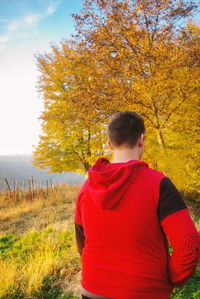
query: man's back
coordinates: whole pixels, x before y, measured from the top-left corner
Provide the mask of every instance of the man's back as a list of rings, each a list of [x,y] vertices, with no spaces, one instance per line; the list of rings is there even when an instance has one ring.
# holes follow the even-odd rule
[[[125,163],[110,163],[106,158],[100,158],[90,170],[88,178],[78,196],[75,220],[78,244],[81,237],[79,232],[81,227],[85,238],[82,259],[82,287],[90,293],[112,298],[126,299],[137,298],[169,298],[173,285],[170,278],[168,242],[161,223],[173,214],[188,213],[186,207],[179,194],[168,179],[161,173],[149,168],[146,163],[136,160],[131,160]],[[193,226],[192,231],[193,236],[198,234]]]

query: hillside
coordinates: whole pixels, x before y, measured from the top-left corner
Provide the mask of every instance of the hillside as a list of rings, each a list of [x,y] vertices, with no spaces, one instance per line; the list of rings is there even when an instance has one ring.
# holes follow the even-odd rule
[[[56,173],[47,173],[47,170],[40,170],[33,166],[32,161],[32,155],[15,155],[13,156],[0,156],[0,191],[4,190],[3,184],[4,178],[8,178],[7,179],[12,188],[14,180],[21,181],[26,180],[31,177],[40,180],[41,184],[45,184],[47,180],[52,180],[56,184],[66,184],[66,183],[71,185],[76,184],[82,184],[85,179],[85,175],[79,175],[74,172],[60,173],[62,174]]]

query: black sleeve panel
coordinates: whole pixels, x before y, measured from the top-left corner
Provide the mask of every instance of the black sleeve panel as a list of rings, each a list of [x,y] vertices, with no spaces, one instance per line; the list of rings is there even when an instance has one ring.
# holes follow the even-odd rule
[[[82,251],[84,247],[85,236],[84,234],[83,227],[80,225],[75,223],[75,227],[76,241],[78,250],[80,254],[81,255],[82,255]]]
[[[161,220],[165,218],[167,216],[173,213],[183,209],[187,208],[179,192],[176,188],[172,182],[169,178],[166,177],[162,179],[160,183],[160,195],[158,205],[158,211],[157,209],[159,219]]]

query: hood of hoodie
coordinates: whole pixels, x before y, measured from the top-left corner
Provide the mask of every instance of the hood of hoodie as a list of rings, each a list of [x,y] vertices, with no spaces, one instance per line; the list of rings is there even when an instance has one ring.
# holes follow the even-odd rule
[[[96,205],[102,209],[114,209],[123,197],[131,183],[133,184],[134,180],[137,176],[144,168],[144,167],[148,167],[148,164],[142,161],[136,160],[129,160],[128,162],[110,163],[108,159],[103,157],[98,159],[94,165],[89,169],[88,174],[88,190],[92,199],[94,200]]]

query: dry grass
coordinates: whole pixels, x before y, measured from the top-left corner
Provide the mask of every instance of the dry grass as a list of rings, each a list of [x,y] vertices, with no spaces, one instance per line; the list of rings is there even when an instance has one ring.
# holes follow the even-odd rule
[[[46,227],[50,224],[52,225],[63,226],[63,222],[70,222],[74,211],[74,205],[77,193],[81,186],[73,186],[64,185],[50,193],[48,198],[36,198],[32,200],[27,200],[15,201],[11,199],[7,200],[6,198],[0,197],[1,208],[0,209],[0,223],[1,231],[8,234],[13,233],[18,233],[23,234],[29,231],[39,230]]]
[[[0,298],[6,299],[13,298],[79,298],[80,294],[80,261],[75,242],[73,218],[75,205],[75,199],[81,186],[73,186],[63,185],[49,193],[48,198],[35,198],[31,200],[24,199],[17,201],[0,197],[1,208],[0,209],[0,242],[0,246],[3,253],[0,263],[1,274],[0,277]],[[199,209],[190,203],[188,205],[198,230],[200,228]],[[67,297],[59,297],[59,294],[68,294]],[[68,295],[73,292],[74,296]],[[50,280],[55,277],[54,281]]]
[[[49,248],[48,248],[44,251],[37,251],[32,254],[29,259],[29,260],[24,266],[21,271],[23,274],[22,280],[24,280],[24,287],[23,291],[27,293],[31,293],[38,290],[42,285],[43,280],[49,273],[53,273],[57,269],[59,262],[60,257],[59,256],[55,256],[54,251]]]
[[[0,280],[0,298],[5,294],[8,289],[12,287],[14,282],[16,281],[17,271],[15,260],[9,260],[5,261],[0,259],[0,267],[1,271]]]
[[[33,294],[43,288],[44,279],[50,275],[50,277],[56,275],[59,277],[54,284],[54,287],[61,290],[66,293],[73,291],[71,284],[80,268],[80,266],[78,262],[79,258],[75,244],[73,226],[73,218],[76,196],[81,186],[73,186],[63,185],[49,193],[48,198],[35,198],[31,200],[24,199],[16,201],[11,198],[0,197],[1,208],[0,209],[0,237],[2,241],[1,245],[8,247],[9,255],[5,249],[6,254],[0,260],[0,267],[2,274],[0,277],[0,298],[11,298],[14,293],[17,299],[18,294],[23,294],[21,298],[35,298]],[[64,241],[68,233],[71,239]],[[12,238],[19,238],[12,244]],[[46,296],[41,293],[41,298]],[[40,297],[40,292],[36,297]],[[79,286],[79,280],[76,285]],[[68,245],[68,249],[65,245]]]

